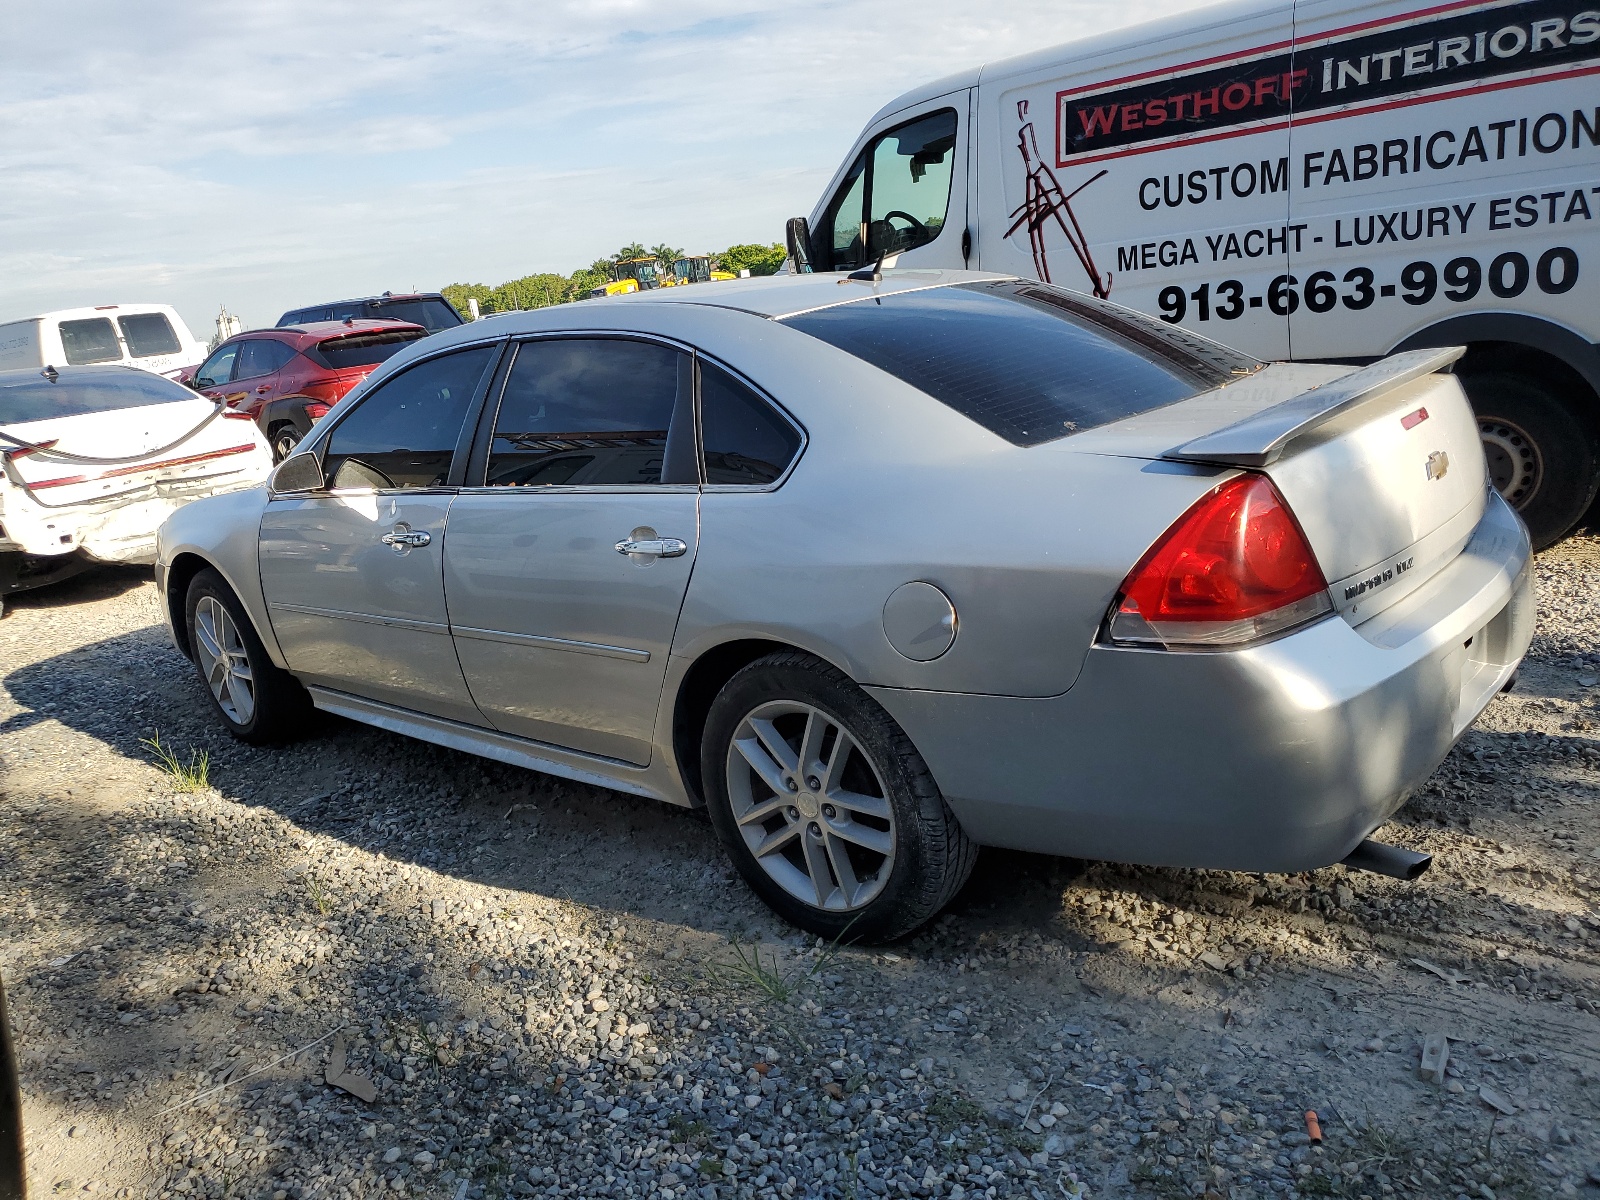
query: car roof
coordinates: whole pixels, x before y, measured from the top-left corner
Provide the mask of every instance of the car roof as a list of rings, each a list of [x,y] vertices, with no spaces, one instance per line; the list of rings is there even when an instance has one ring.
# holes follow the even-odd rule
[[[419,292],[415,293],[389,293],[349,298],[294,306],[286,312],[302,311],[306,309],[328,307],[344,304],[367,303],[383,303],[424,299],[444,299],[441,292]]]
[[[852,279],[845,273],[780,274],[633,293],[625,296],[581,301],[585,305],[665,303],[694,304],[731,309],[771,318],[780,318],[879,296],[980,281],[1017,278],[1011,275],[985,272],[910,268],[903,269],[885,268],[879,282]]]
[[[328,320],[245,331],[230,338],[224,344],[251,339],[268,339],[289,342],[298,349],[317,344],[330,338],[385,331],[415,331],[424,337],[428,333],[424,326],[393,319],[356,318],[349,320]]]

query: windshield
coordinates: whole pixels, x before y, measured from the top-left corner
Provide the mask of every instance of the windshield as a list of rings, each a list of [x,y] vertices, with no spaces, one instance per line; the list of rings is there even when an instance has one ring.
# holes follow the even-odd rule
[[[398,329],[391,331],[357,334],[325,340],[306,352],[307,356],[327,367],[337,369],[378,364],[386,360],[406,345],[425,336],[422,331],[411,329]]]
[[[917,388],[1013,444],[1021,447],[1041,444],[1182,400],[1261,368],[1258,360],[1121,308],[1046,284],[1004,279],[890,294],[790,316],[783,323],[846,351]]]
[[[0,379],[0,424],[15,424],[198,399],[194,392],[168,379],[137,369],[128,369],[124,372],[113,369],[80,377],[64,371],[54,383],[40,373],[27,372],[15,379]]]
[[[463,320],[447,302],[437,297],[412,300],[384,300],[367,302],[363,312],[359,309],[348,314],[357,317],[364,316],[402,320],[423,326],[430,334],[463,324]],[[335,313],[336,320],[348,315],[341,309]]]

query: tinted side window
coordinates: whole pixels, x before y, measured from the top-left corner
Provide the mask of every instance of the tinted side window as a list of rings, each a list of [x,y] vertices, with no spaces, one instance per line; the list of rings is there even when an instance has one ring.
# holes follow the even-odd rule
[[[68,365],[82,365],[121,360],[123,352],[109,318],[93,318],[60,322],[59,329]]]
[[[400,488],[440,486],[445,482],[471,398],[499,347],[477,347],[424,362],[384,383],[369,395],[332,431],[325,454],[324,469],[334,488]]]
[[[706,484],[714,485],[764,485],[779,479],[801,444],[797,431],[754,392],[716,365],[701,361],[701,413]]]
[[[214,387],[231,380],[233,367],[240,348],[241,343],[233,343],[220,348],[208,358],[196,374],[195,385],[201,388]]]
[[[294,351],[283,343],[270,339],[254,339],[240,343],[234,378],[240,380],[270,374],[287,364],[294,356]]]
[[[660,345],[616,339],[562,339],[522,343],[500,401],[488,457],[487,486],[618,485],[650,486],[660,484],[670,424],[677,398],[680,353]]]
[[[179,340],[166,315],[159,313],[147,313],[120,317],[118,321],[132,356],[136,358],[176,353],[181,349]]]

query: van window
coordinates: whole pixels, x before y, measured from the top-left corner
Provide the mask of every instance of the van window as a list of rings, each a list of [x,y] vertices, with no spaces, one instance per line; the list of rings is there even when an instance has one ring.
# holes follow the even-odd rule
[[[109,318],[93,318],[59,322],[59,330],[68,365],[84,365],[122,360],[121,346]]]
[[[178,353],[181,348],[179,340],[166,315],[159,313],[147,313],[118,317],[118,323],[133,358],[139,358]]]
[[[903,380],[1017,446],[1034,446],[1170,404],[1256,371],[1262,364],[1252,358],[1121,308],[1038,282],[1003,280],[896,293],[798,314],[782,321]]]
[[[829,213],[828,225],[832,234],[832,270],[856,268],[882,255],[902,253],[932,242],[943,229],[949,207],[958,124],[954,109],[942,109],[893,128],[872,141],[854,164]],[[866,234],[864,255],[862,231]]]

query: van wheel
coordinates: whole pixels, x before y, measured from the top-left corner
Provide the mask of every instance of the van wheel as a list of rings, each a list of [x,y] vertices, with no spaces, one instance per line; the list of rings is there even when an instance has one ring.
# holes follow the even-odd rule
[[[806,654],[789,651],[760,658],[734,675],[711,705],[702,742],[701,761],[709,814],[721,841],[748,884],[777,914],[808,932],[833,940],[881,942],[903,937],[933,917],[956,893],[970,874],[978,852],[945,803],[923,759],[894,720],[842,672]]]
[[[1465,374],[1461,380],[1477,414],[1491,481],[1527,524],[1534,549],[1543,549],[1560,540],[1575,527],[1600,489],[1600,450],[1594,430],[1544,381],[1502,371]]]
[[[274,463],[280,463],[292,454],[301,440],[301,434],[292,424],[281,424],[272,431],[270,440]]]
[[[273,664],[239,600],[219,574],[210,568],[199,571],[189,585],[185,601],[186,629],[195,662],[217,713],[234,736],[250,744],[276,744],[292,740],[301,733],[313,708],[304,689],[294,677]]]

